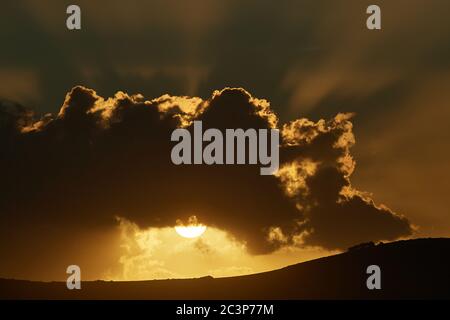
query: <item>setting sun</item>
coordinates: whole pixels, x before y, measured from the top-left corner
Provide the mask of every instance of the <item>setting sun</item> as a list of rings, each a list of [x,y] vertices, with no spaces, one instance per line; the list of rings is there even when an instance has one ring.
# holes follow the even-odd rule
[[[201,236],[206,230],[206,226],[202,225],[203,224],[198,223],[197,218],[196,216],[191,216],[190,218],[189,216],[188,224],[184,225],[181,220],[177,220],[177,226],[175,226],[175,231],[181,236],[185,238],[195,238]]]
[[[187,238],[195,238],[201,236],[206,230],[206,226],[199,225],[197,226],[177,226],[175,227],[175,231],[181,236]]]

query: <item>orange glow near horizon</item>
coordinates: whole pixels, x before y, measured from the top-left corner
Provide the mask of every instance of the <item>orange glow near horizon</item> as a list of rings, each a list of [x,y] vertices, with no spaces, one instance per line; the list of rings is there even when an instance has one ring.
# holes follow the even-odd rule
[[[153,228],[141,229],[135,224],[125,219],[119,219],[119,229],[121,233],[121,246],[123,250],[119,262],[119,268],[103,274],[101,278],[107,280],[123,281],[186,278],[193,278],[207,276],[219,277],[236,276],[273,270],[297,263],[321,257],[332,254],[332,252],[317,248],[285,247],[266,255],[252,255],[247,252],[245,244],[238,241],[226,231],[212,226],[203,225],[192,219],[184,225],[179,221],[176,227]],[[179,230],[183,230],[181,235]]]

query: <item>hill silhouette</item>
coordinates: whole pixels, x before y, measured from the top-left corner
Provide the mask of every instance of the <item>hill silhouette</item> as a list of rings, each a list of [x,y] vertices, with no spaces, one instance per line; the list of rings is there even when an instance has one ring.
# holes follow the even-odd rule
[[[450,238],[408,240],[376,245],[371,243],[356,246],[343,253],[289,266],[278,270],[245,276],[222,278],[205,277],[194,279],[138,281],[128,282],[96,281],[82,282],[82,289],[70,291],[66,287],[65,282],[52,282],[48,283],[5,279],[0,279],[0,299],[7,299],[450,299]],[[367,290],[366,281],[369,276],[366,272],[367,267],[373,264],[381,267],[381,290]]]

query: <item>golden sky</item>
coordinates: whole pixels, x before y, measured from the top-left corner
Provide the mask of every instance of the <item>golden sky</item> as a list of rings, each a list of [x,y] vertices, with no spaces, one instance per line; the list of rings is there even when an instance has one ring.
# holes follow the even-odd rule
[[[273,2],[204,0],[182,1],[173,0],[77,1],[82,10],[82,31],[69,32],[65,27],[67,1],[21,0],[4,2],[0,15],[0,165],[2,169],[0,195],[0,277],[46,280],[64,279],[66,265],[79,264],[86,279],[136,280],[171,277],[226,276],[269,270],[341,251],[356,243],[373,240],[392,240],[404,237],[449,237],[450,224],[448,191],[450,187],[448,108],[450,85],[449,2],[412,0],[378,1],[382,11],[382,31],[371,32],[365,28],[366,8],[372,1],[286,0]],[[182,125],[187,127],[192,119],[202,120],[207,127],[228,128],[278,128],[282,131],[281,168],[279,176],[261,177],[251,168],[171,168],[170,163],[170,131]],[[193,214],[208,228],[199,238],[185,239],[174,231],[177,219],[187,220]]]

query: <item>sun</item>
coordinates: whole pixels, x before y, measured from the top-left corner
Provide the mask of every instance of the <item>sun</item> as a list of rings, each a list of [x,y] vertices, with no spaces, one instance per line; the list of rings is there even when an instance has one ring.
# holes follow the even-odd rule
[[[178,234],[183,237],[188,238],[195,238],[201,236],[206,230],[206,226],[176,226],[175,229]]]
[[[192,216],[189,218],[189,222],[187,225],[183,225],[181,221],[179,219],[177,222],[178,226],[175,226],[175,231],[181,236],[185,238],[194,238],[199,237],[205,232],[207,227],[204,225],[198,223],[197,220],[196,216]]]

